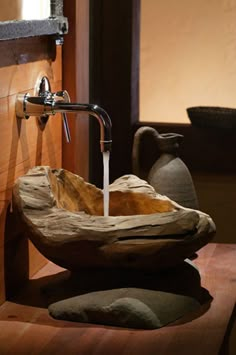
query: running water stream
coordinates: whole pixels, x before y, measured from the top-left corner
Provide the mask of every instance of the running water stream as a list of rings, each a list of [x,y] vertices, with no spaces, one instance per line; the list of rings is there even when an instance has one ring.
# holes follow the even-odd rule
[[[104,217],[108,217],[109,215],[109,163],[110,153],[109,151],[105,151],[104,153],[103,151],[103,182],[104,208]]]

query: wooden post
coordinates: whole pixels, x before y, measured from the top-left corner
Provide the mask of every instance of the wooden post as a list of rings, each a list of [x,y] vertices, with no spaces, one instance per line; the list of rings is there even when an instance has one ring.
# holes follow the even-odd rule
[[[72,102],[88,103],[89,99],[89,1],[85,0],[64,0],[64,16],[68,18],[69,26],[69,32],[65,37],[63,48],[63,89],[68,91]],[[66,141],[64,136],[63,139],[62,164],[64,168],[81,176],[85,179],[88,180],[89,152],[89,120],[88,115],[80,113],[76,114],[69,113],[68,116],[69,125],[71,132],[72,141],[69,145]]]

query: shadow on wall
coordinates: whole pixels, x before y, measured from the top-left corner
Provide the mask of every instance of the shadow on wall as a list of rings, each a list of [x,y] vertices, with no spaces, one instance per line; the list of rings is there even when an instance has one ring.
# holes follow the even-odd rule
[[[0,68],[9,67],[7,66],[17,65],[35,62],[45,60],[55,61],[56,57],[56,49],[54,44],[53,39],[47,38],[46,42],[42,37],[36,39],[37,41],[37,46],[29,40],[24,38],[15,40],[7,41],[0,41],[0,52],[5,54],[0,57]]]
[[[236,243],[235,232],[235,212],[236,190],[236,175],[234,174],[199,173],[194,173],[193,178],[199,200],[200,209],[211,216],[216,225],[216,235],[214,238],[214,242],[219,243]]]
[[[10,206],[8,206],[6,217],[5,230],[4,258],[5,282],[5,288],[6,298],[8,299],[15,295],[22,285],[22,283],[29,279],[29,245],[28,240],[24,233],[19,227],[18,219],[16,217],[10,210]]]

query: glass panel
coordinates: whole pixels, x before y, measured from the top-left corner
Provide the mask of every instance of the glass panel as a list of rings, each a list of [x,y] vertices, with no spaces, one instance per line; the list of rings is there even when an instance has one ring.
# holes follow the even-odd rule
[[[14,0],[8,1],[10,0],[1,0],[0,22],[1,21],[24,20],[32,20],[45,19],[50,16],[50,0]]]

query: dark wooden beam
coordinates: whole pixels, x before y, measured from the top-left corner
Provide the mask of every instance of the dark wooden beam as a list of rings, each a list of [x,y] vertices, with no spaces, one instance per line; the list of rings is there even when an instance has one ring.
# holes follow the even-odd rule
[[[132,124],[138,120],[138,105],[139,61],[139,24],[140,0],[123,0],[119,1],[109,0],[91,0],[90,25],[90,38],[91,42],[90,53],[90,100],[100,105],[107,111],[111,118],[113,127],[112,129],[113,141],[110,165],[110,181],[122,175],[130,172],[131,160],[132,138]],[[90,180],[97,185],[101,185],[102,177],[102,158],[99,149],[98,128],[96,123],[91,123],[90,131],[91,143],[90,147],[91,151],[90,158]]]

